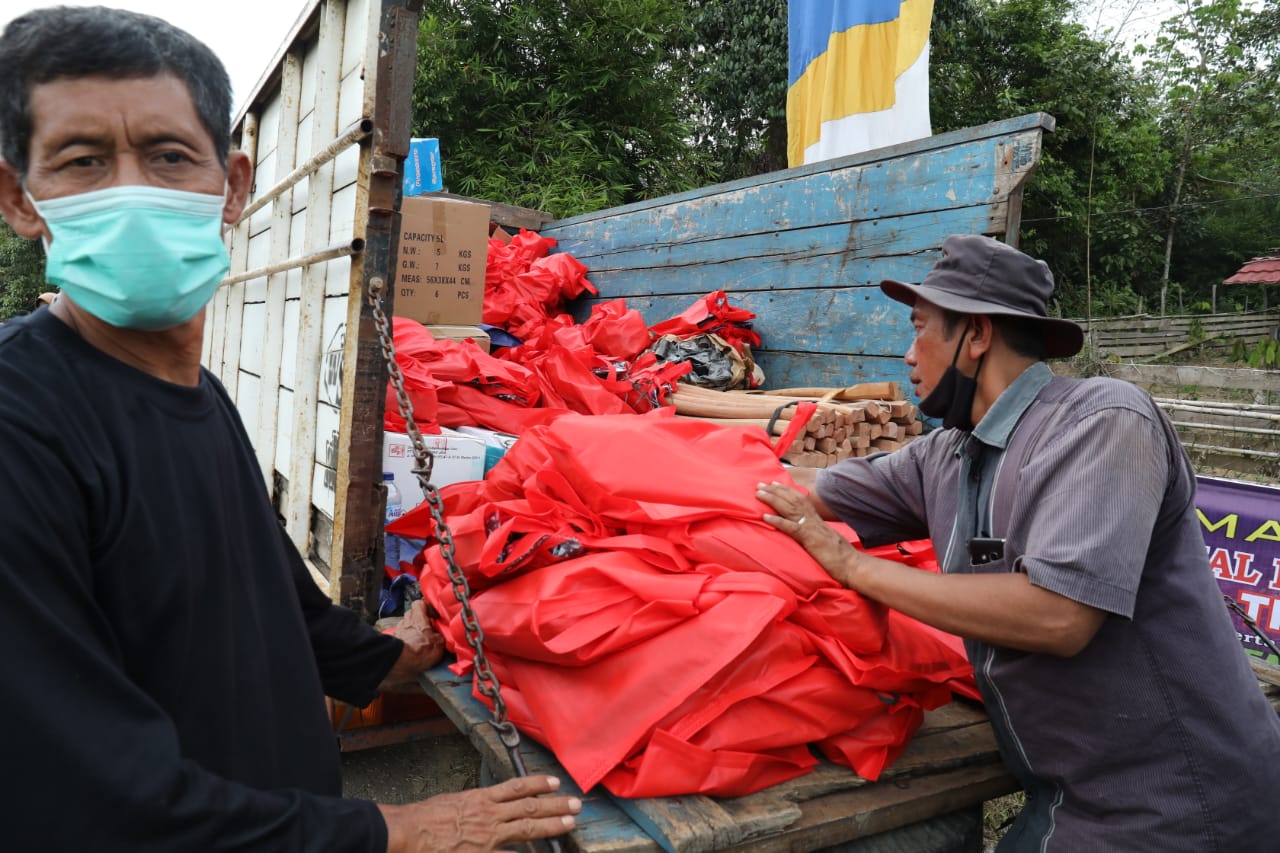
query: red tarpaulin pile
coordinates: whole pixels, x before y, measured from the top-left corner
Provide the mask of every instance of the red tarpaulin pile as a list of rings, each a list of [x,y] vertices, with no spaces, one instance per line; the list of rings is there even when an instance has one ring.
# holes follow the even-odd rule
[[[487,651],[514,723],[549,747],[583,790],[600,783],[622,797],[646,797],[685,794],[743,795],[807,772],[816,762],[809,745],[872,780],[898,755],[922,719],[922,711],[948,702],[953,690],[975,697],[972,674],[958,641],[838,586],[795,541],[760,520],[766,509],[754,496],[758,481],[791,482],[765,435],[656,413],[641,417],[564,417],[526,432],[483,482],[457,484],[441,490],[460,565],[468,576]],[[422,592],[440,616],[438,625],[466,673],[472,656],[438,546],[429,546],[420,559]],[[388,528],[401,535],[431,538],[430,513],[419,507]],[[926,542],[876,552],[922,568],[937,568]]]
[[[439,433],[439,426],[476,425],[516,435],[571,411],[583,414],[632,414],[660,406],[678,377],[688,370],[688,365],[660,363],[650,353],[633,360],[612,357],[595,346],[611,347],[635,325],[619,302],[597,305],[588,323],[579,327],[557,321],[543,326],[537,345],[527,344],[507,350],[508,358],[493,357],[471,341],[436,340],[424,325],[404,318],[393,318],[395,353],[420,430]],[[388,384],[383,429],[395,432],[406,432],[392,384]],[[559,334],[569,345],[556,341]]]
[[[521,345],[497,348],[491,356],[472,342],[437,341],[423,325],[396,317],[393,330],[397,357],[419,426],[426,432],[438,432],[441,426],[473,425],[516,434],[568,412],[597,415],[643,413],[664,405],[677,379],[693,369],[689,361],[664,362],[647,350],[655,336],[639,312],[616,300],[595,304],[586,322],[579,324],[563,310],[566,302],[585,293],[598,292],[586,278],[586,267],[568,254],[548,254],[557,241],[523,229],[507,243],[490,238],[483,311],[484,322],[502,328],[522,341]],[[677,337],[716,333],[740,351],[744,344],[759,344],[759,337],[748,327],[755,314],[730,304],[723,290],[698,299],[683,313],[654,327]],[[384,429],[406,432],[392,386],[388,386]]]
[[[501,327],[522,340],[535,336],[550,317],[560,313],[565,303],[584,293],[597,294],[596,288],[586,279],[586,266],[566,253],[548,254],[558,241],[522,229],[507,243],[490,237],[486,267],[483,323]]]

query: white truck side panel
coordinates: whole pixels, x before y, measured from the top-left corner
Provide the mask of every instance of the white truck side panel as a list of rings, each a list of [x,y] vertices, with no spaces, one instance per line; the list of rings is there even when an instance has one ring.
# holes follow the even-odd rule
[[[417,21],[414,0],[312,0],[233,127],[234,142],[255,164],[249,214],[230,231],[231,272],[206,311],[203,361],[228,389],[252,440],[265,481],[290,537],[309,561],[318,581],[336,598],[358,590],[338,588],[353,554],[368,575],[381,501],[380,463],[370,429],[381,430],[380,380],[369,356],[370,316],[363,299],[365,283],[373,276],[389,283],[394,274],[387,263],[398,227],[400,165],[408,142],[408,85],[412,78]],[[406,96],[397,108],[379,86],[379,68]],[[366,232],[376,211],[378,250],[371,261],[366,246]],[[352,434],[359,433],[359,459],[351,459]],[[359,477],[359,494],[350,493],[352,476]],[[357,514],[348,529],[348,503]]]

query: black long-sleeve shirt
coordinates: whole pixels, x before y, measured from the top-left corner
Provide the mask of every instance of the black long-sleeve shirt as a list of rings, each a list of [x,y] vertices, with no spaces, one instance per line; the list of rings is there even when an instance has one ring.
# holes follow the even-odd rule
[[[0,788],[0,846],[7,850],[184,851],[384,851],[386,828],[373,803],[343,800],[336,743],[323,707],[323,693],[360,706],[368,702],[403,647],[323,596],[275,519],[248,439],[226,391],[205,371],[196,388],[168,384],[113,359],[89,345],[46,310],[0,328],[0,731],[0,764],[7,779]]]

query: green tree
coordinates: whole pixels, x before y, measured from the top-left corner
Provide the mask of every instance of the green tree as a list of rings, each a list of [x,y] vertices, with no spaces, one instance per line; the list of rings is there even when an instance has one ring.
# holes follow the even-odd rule
[[[688,42],[687,4],[678,0],[426,0],[420,20],[418,71],[413,94],[415,135],[440,138],[445,179],[449,190],[490,200],[541,209],[561,217],[691,188],[701,182],[701,158],[688,142],[690,105],[674,50]]]
[[[4,222],[0,220],[0,321],[31,310],[35,307],[37,295],[48,289],[44,277],[44,259],[38,241],[26,239],[18,235]]]
[[[1157,258],[1152,220],[1140,212],[1162,188],[1168,160],[1155,119],[1154,96],[1113,43],[1090,36],[1076,20],[1072,0],[936,0],[931,35],[931,118],[936,133],[1041,110],[1056,117],[1057,129],[1044,137],[1041,161],[1025,192],[1021,241],[1024,249],[1046,260],[1055,273],[1063,313],[1085,316],[1095,304],[1116,307],[1133,304]],[[1100,302],[1088,296],[1094,290],[1107,297]]]
[[[786,0],[687,0],[691,9],[689,43],[683,52],[687,63],[689,88],[698,110],[695,116],[694,136],[696,147],[707,156],[710,182],[724,181],[787,168],[786,104],[788,75],[788,12]]]
[[[1274,107],[1280,91],[1274,58],[1280,48],[1277,5],[1273,0],[1259,13],[1237,0],[1187,0],[1184,8],[1164,22],[1153,49],[1147,55],[1147,67],[1165,94],[1161,125],[1174,160],[1166,191],[1160,304],[1163,313],[1170,282],[1182,281],[1204,301],[1213,285],[1234,272],[1239,262],[1277,242],[1277,196],[1280,192],[1280,124]],[[1177,251],[1183,247],[1194,247],[1194,251]]]

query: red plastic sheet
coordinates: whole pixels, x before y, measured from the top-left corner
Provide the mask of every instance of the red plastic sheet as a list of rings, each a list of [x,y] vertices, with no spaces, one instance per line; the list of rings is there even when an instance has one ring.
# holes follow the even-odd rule
[[[839,586],[793,540],[760,520],[766,508],[754,498],[756,482],[789,480],[765,435],[657,414],[643,416],[563,417],[527,432],[483,482],[452,485],[442,491],[459,561],[474,590],[473,603],[513,722],[550,748],[584,790],[601,783],[620,796],[645,797],[684,794],[742,795],[809,771],[815,760],[809,744],[872,780],[899,754],[927,710],[947,702],[953,690],[976,696],[970,667],[954,641]],[[464,673],[472,657],[438,545],[422,554],[421,586]],[[430,515],[419,507],[388,528],[405,536],[430,537]],[[915,546],[879,550],[887,556],[927,568],[929,555]]]

